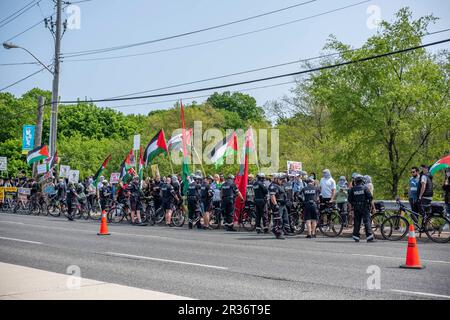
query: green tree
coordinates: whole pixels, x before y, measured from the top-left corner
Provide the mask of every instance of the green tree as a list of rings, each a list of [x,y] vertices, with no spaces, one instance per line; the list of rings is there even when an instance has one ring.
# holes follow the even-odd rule
[[[389,187],[392,197],[397,195],[400,181],[408,171],[410,166],[420,159],[430,163],[449,149],[448,141],[432,154],[427,153],[427,145],[436,140],[442,141],[448,133],[448,124],[450,119],[449,96],[449,72],[448,57],[443,63],[435,56],[422,49],[369,61],[321,71],[311,76],[300,88],[302,100],[306,97],[313,106],[325,106],[330,114],[331,125],[336,136],[346,147],[339,156],[341,163],[355,163],[357,167],[364,168],[366,173],[376,174],[380,178],[381,186]],[[436,20],[432,15],[413,20],[412,15],[408,8],[403,8],[396,15],[396,20],[392,23],[382,21],[380,32],[368,39],[361,49],[353,50],[332,36],[325,48],[335,50],[340,53],[335,62],[356,60],[365,57],[403,49],[420,45],[422,36],[426,34],[429,24]],[[331,61],[322,61],[322,65],[327,65]]]
[[[207,103],[213,107],[217,109],[221,109],[236,113],[242,120],[246,121],[253,120],[260,121],[264,120],[264,110],[260,107],[258,107],[254,98],[247,94],[236,92],[232,94],[229,92],[225,92],[221,94],[216,92],[207,99]]]

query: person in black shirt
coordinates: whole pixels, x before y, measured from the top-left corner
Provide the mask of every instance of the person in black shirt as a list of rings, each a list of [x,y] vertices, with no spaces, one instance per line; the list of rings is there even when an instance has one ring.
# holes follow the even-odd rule
[[[308,235],[305,238],[316,238],[315,231],[316,231],[318,216],[318,209],[317,204],[319,201],[319,192],[318,188],[314,186],[314,181],[311,177],[306,180],[307,186],[301,189],[299,196],[303,200],[304,208],[304,220],[306,221],[307,231]]]
[[[142,208],[141,198],[142,192],[140,186],[139,176],[135,176],[133,179],[131,184],[129,185],[130,197],[131,214],[132,222],[136,225],[144,225],[142,222],[141,217],[141,213],[140,215]]]
[[[227,180],[223,183],[221,187],[221,191],[222,207],[224,215],[224,221],[225,219],[224,225],[227,231],[238,231],[233,228],[233,215],[234,211],[235,197],[237,196],[243,201],[245,200],[234,182],[235,176],[230,174]]]
[[[269,229],[268,227],[269,223],[268,219],[267,204],[268,188],[264,183],[265,177],[264,173],[257,173],[257,180],[253,184],[254,197],[256,213],[256,230],[258,234],[263,232],[267,234]],[[262,229],[261,226],[261,221],[262,223]]]
[[[164,211],[165,209],[165,217],[166,225],[169,226],[173,226],[172,221],[171,223],[172,217],[172,213],[174,209],[174,203],[175,201],[179,201],[179,199],[171,183],[171,178],[167,177],[162,185],[161,184],[160,190],[161,204]]]
[[[211,188],[211,184],[213,180],[212,176],[208,176],[204,181],[201,187],[200,197],[201,201],[201,211],[203,215],[204,227],[206,229],[210,229],[209,222],[210,213],[212,209],[212,200],[214,193],[214,192]]]
[[[67,188],[66,198],[67,202],[68,218],[69,221],[73,221],[73,210],[77,203],[78,195],[76,191],[76,188],[74,183],[70,182]]]
[[[200,209],[201,191],[201,176],[195,175],[193,177],[193,181],[188,185],[187,192],[188,216],[189,214],[189,229],[192,229],[194,220],[196,220],[197,220],[196,225],[198,229],[202,229],[201,222],[200,224],[200,219],[196,219],[198,214],[202,210]]]
[[[370,192],[364,184],[363,176],[358,174],[355,178],[355,186],[349,190],[348,199],[349,204],[354,213],[354,223],[353,238],[355,242],[359,242],[360,238],[360,232],[361,220],[363,220],[365,229],[366,237],[367,242],[371,242],[375,240],[372,232],[371,225],[370,211],[369,209],[373,198]]]

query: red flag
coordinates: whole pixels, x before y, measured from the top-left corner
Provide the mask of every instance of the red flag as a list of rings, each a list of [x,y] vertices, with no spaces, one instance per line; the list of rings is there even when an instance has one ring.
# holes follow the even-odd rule
[[[239,216],[245,204],[246,196],[246,192],[248,181],[248,172],[249,156],[250,150],[253,146],[252,135],[252,130],[253,129],[249,128],[246,133],[245,137],[244,148],[244,163],[240,165],[240,169],[235,178],[235,183],[238,188],[244,199],[244,202],[241,202],[240,199],[236,199],[235,205],[234,220],[234,224],[239,220]]]

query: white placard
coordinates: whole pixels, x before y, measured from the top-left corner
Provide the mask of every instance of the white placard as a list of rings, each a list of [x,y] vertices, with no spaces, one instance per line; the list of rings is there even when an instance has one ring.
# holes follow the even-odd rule
[[[5,157],[0,157],[0,171],[6,171],[7,169],[7,158]]]
[[[113,184],[117,184],[119,181],[120,177],[120,173],[116,172],[112,173],[111,174],[110,179],[110,183]]]
[[[69,184],[70,182],[77,183],[79,182],[79,171],[77,170],[70,170],[69,173],[69,179],[68,177]]]
[[[64,165],[60,165],[60,171],[59,176],[65,178],[69,178],[70,166]]]
[[[45,164],[39,164],[37,167],[37,174],[43,174],[47,172],[47,164],[43,163]]]
[[[134,135],[134,145],[133,150],[139,150],[140,148],[140,135]]]
[[[288,175],[293,176],[298,175],[302,169],[302,163],[300,162],[291,161],[287,161],[287,167]]]

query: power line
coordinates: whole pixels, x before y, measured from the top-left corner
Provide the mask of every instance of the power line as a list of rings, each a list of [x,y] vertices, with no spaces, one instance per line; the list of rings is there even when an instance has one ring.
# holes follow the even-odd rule
[[[36,4],[35,1],[35,0],[32,1],[32,2],[27,5],[23,8],[18,11],[10,18],[5,19],[0,22],[0,28],[1,28],[5,26],[16,19],[23,14],[41,2],[43,0],[39,0]],[[32,4],[31,5],[31,6],[28,5]],[[20,11],[22,12],[18,13]],[[24,10],[22,11],[20,10]],[[30,7],[27,7],[28,6]]]
[[[0,92],[5,90],[19,83],[24,81],[33,76],[41,72],[41,71],[45,70],[45,68],[41,68],[41,69],[21,79],[7,86],[0,89]],[[51,66],[53,64],[49,64],[47,67]]]
[[[69,59],[64,61],[85,61],[106,60],[110,60],[130,57],[146,55],[171,51],[213,43],[231,39],[240,37],[261,32],[304,21],[343,10],[366,3],[372,0],[368,0],[337,8],[302,18],[293,20],[287,22],[266,27],[247,32],[237,34],[225,37],[219,38],[187,45],[147,52],[135,54],[122,55],[109,57],[102,57],[83,59]],[[92,53],[85,53],[66,55],[64,57],[72,58],[75,57],[96,54],[103,52],[94,52]]]
[[[326,58],[344,53],[350,53],[361,48],[356,48],[342,52],[338,52],[327,54],[317,56],[303,59],[299,59],[283,63],[268,66],[234,73],[219,76],[188,82],[148,90],[126,94],[112,97],[113,98],[117,98],[129,96],[151,92],[183,86],[193,84],[214,80],[250,73],[279,67],[289,65],[302,63],[323,58]],[[425,34],[420,38],[430,35],[450,31],[450,27],[449,29],[439,30]]]
[[[113,106],[109,106],[109,108],[122,108],[135,106],[139,106],[151,104],[156,104],[179,101],[180,99],[185,100],[195,99],[209,97],[210,95],[208,94],[206,95],[195,96],[187,97],[182,97],[179,99],[174,99],[158,101],[146,102],[147,103],[132,104]],[[261,89],[278,86],[295,83],[296,81],[294,80],[292,81],[287,81],[285,82],[268,85],[256,87],[240,89],[231,91],[232,92],[236,92],[249,91]]]
[[[13,13],[7,17],[0,21],[0,24],[17,14],[21,11],[23,10],[30,5],[36,1],[34,0],[31,1],[31,2],[25,5],[25,6],[18,10]]]
[[[32,65],[40,64],[37,62],[19,62],[15,63],[1,63],[0,66],[8,66],[25,65],[29,65],[34,64]]]
[[[135,43],[130,44],[111,47],[99,49],[87,50],[68,53],[64,53],[64,55],[80,55],[106,52],[128,48],[145,45],[146,44],[154,43],[168,40],[182,37],[211,30],[216,29],[235,24],[255,19],[283,11],[291,9],[311,3],[318,0],[310,0],[305,2],[299,3],[286,7],[241,19],[217,25],[187,32],[179,34],[168,36],[161,38]]]
[[[291,76],[296,76],[313,72],[335,68],[353,64],[372,60],[408,52],[427,47],[445,43],[450,41],[450,38],[438,41],[417,46],[376,55],[326,66],[319,67],[290,73],[283,74],[262,78],[220,85],[203,88],[173,92],[150,95],[118,98],[111,98],[90,100],[90,102],[105,102],[114,101],[135,100],[167,96],[178,95],[189,93],[213,90],[246,84],[271,80]],[[65,101],[60,101],[59,104],[71,104],[78,103],[78,100],[69,100]]]

